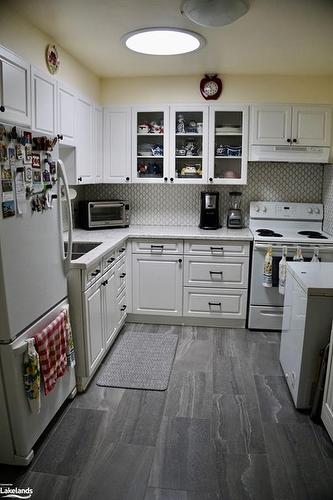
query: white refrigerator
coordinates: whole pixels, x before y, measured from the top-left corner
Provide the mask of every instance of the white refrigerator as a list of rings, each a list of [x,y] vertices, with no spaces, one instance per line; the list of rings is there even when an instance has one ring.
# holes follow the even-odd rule
[[[57,197],[52,200],[52,207],[40,213],[31,211],[30,200],[20,201],[22,214],[12,217],[4,218],[0,214],[0,397],[0,463],[19,465],[27,465],[33,457],[33,446],[67,397],[75,394],[76,388],[74,368],[68,368],[64,376],[58,380],[54,389],[45,397],[41,386],[41,409],[39,414],[32,414],[24,391],[23,374],[23,357],[27,347],[27,339],[39,332],[51,322],[64,308],[68,308],[66,274],[70,264],[71,252],[65,257],[63,247],[63,237],[61,213],[62,197],[67,204],[70,215],[71,210],[67,180],[63,164],[59,159],[57,163],[56,184]],[[70,224],[69,231],[69,249],[71,249],[72,228]]]

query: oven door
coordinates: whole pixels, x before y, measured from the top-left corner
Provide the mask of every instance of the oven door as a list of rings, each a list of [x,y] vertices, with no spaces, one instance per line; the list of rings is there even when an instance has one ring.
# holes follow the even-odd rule
[[[88,206],[89,228],[98,227],[109,227],[120,226],[124,225],[125,215],[125,204],[120,202],[119,203],[101,202],[89,202]]]
[[[269,245],[271,245],[273,250],[273,256],[282,257],[282,246],[287,246],[288,250],[287,257],[292,259],[295,254],[297,245],[289,243],[285,245],[274,243],[261,243],[255,242],[253,249],[252,269],[251,280],[250,295],[249,328],[258,329],[267,329],[272,330],[281,329],[282,323],[284,296],[279,293],[278,286],[269,288],[262,285],[265,254]],[[319,258],[323,261],[333,261],[333,246],[320,245],[319,248]],[[302,253],[304,258],[311,259],[314,251],[319,246],[313,245],[301,244]]]

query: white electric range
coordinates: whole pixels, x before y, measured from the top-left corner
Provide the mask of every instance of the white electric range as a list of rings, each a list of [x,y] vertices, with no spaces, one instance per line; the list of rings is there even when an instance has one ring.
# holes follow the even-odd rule
[[[262,286],[262,280],[265,254],[269,245],[273,247],[273,257],[282,257],[282,246],[288,246],[287,259],[292,259],[295,254],[297,246],[300,246],[305,260],[311,260],[316,248],[319,252],[320,261],[333,261],[333,236],[322,231],[323,215],[323,205],[315,203],[299,203],[258,201],[250,203],[250,218],[249,227],[254,237],[252,263],[249,316],[248,327],[251,329],[278,330],[282,329],[282,321],[284,296],[279,293],[278,284],[276,277],[276,273],[278,265],[278,259],[274,259],[275,267],[273,265],[273,287],[269,288]]]

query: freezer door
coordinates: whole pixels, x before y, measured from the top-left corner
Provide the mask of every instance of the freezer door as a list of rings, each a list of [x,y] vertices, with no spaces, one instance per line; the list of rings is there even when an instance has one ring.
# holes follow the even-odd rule
[[[35,443],[66,399],[75,389],[76,384],[74,368],[67,369],[65,375],[58,380],[54,389],[46,396],[41,392],[41,410],[39,414],[32,414],[24,391],[23,376],[23,358],[27,345],[26,340],[47,326],[68,305],[67,301],[63,301],[48,314],[27,330],[12,343],[0,346],[0,358],[3,388],[11,433],[11,445],[14,454],[8,463],[8,451],[1,444],[0,451],[0,462],[4,463],[23,464],[28,464],[33,455],[32,449]],[[2,419],[4,414],[0,411],[0,427],[2,427]]]
[[[40,213],[31,211],[30,202],[23,203],[23,213],[14,217],[0,218],[0,315],[1,319],[0,332],[0,342],[10,341],[67,296],[67,286],[64,268],[64,255],[62,245],[62,228],[58,210],[58,201],[54,199],[52,208]]]

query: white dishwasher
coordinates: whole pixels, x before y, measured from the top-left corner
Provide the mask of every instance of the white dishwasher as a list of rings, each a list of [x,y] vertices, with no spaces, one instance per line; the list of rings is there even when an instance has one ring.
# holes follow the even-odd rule
[[[301,409],[307,409],[311,407],[316,385],[316,378],[321,350],[329,341],[333,315],[333,263],[292,262],[287,264],[287,277],[285,294],[280,353],[280,362],[296,408]]]

